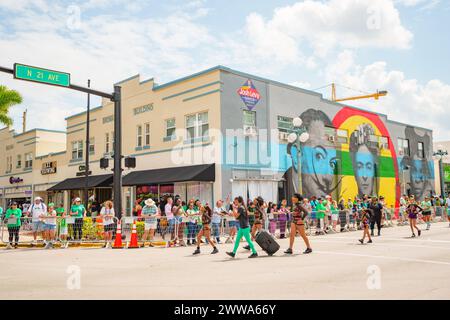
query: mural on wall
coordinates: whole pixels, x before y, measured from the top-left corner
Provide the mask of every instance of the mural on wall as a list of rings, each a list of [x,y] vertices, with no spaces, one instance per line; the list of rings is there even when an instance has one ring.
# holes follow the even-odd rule
[[[336,193],[340,184],[341,178],[336,178],[340,156],[335,149],[330,147],[328,142],[325,138],[325,127],[332,127],[332,123],[328,116],[321,110],[308,109],[299,116],[303,121],[302,127],[309,133],[310,139],[302,146],[302,179],[303,193],[310,196],[313,195],[321,196]],[[287,152],[292,162],[292,166],[291,181],[293,185],[293,190],[297,190],[298,181],[297,162],[297,151],[295,145],[287,144]]]
[[[302,147],[302,184],[304,193],[307,197],[331,194],[336,199],[346,199],[364,195],[383,195],[386,199],[386,203],[397,206],[400,192],[398,174],[398,165],[395,150],[388,131],[384,124],[378,115],[344,106],[335,116],[332,121],[322,110],[309,109],[300,115],[303,121],[303,127],[310,133],[310,138]],[[294,145],[288,144],[286,151],[292,165],[292,178],[290,182],[296,186],[298,178],[296,168],[296,151]],[[380,147],[381,136],[388,142]],[[341,141],[336,135],[337,131],[341,132]],[[334,134],[333,138],[329,137]]]
[[[410,176],[408,189],[410,194],[415,196],[416,198],[421,199],[425,196],[432,195],[434,190],[433,185],[434,176],[433,163],[431,156],[431,137],[429,134],[421,135],[417,134],[416,131],[413,127],[407,126],[405,129],[405,137],[409,142],[409,154],[404,155],[402,159],[400,159],[400,168],[408,168],[409,174]],[[419,142],[423,146],[423,150],[419,148]]]

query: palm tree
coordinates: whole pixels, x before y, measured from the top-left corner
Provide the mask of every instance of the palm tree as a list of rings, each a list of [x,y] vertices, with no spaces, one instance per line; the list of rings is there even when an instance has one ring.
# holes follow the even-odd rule
[[[13,122],[13,120],[9,117],[8,112],[9,114],[9,108],[13,106],[22,102],[22,97],[18,91],[12,90],[9,89],[5,86],[0,85],[0,124],[3,124],[7,126],[11,126]]]

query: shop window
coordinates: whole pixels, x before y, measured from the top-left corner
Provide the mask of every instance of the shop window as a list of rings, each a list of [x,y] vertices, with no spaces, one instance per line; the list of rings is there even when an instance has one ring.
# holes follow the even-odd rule
[[[6,159],[6,173],[8,173],[12,172],[12,156],[7,156]]]
[[[92,136],[89,140],[89,153],[91,154],[95,154],[95,138],[93,137]]]
[[[77,140],[79,141],[73,141],[72,144],[72,160],[79,160],[83,158],[83,141],[81,140]]]

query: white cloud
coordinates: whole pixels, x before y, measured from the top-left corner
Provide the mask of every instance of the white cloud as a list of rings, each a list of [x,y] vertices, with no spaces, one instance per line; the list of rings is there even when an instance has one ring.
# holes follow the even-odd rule
[[[450,136],[450,127],[448,123],[448,110],[450,110],[450,85],[436,79],[428,81],[423,83],[416,79],[408,78],[403,71],[395,70],[389,70],[387,63],[383,61],[375,62],[366,66],[359,66],[354,59],[354,54],[348,51],[343,51],[336,62],[327,66],[326,81],[335,81],[348,87],[357,89],[367,92],[374,92],[378,90],[388,90],[388,95],[377,100],[358,100],[348,102],[349,104],[366,108],[373,111],[387,114],[389,119],[433,129],[436,141]],[[352,96],[356,93],[339,87],[338,97]]]

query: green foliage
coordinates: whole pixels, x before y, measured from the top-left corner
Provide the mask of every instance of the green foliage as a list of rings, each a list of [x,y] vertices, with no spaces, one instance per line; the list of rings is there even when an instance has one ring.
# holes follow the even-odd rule
[[[17,104],[23,103],[22,102],[22,98],[19,92],[18,92],[14,90],[10,90],[5,86],[0,86],[0,123],[8,126],[12,125],[13,121],[12,120],[9,116],[8,114],[9,112],[9,108]]]

